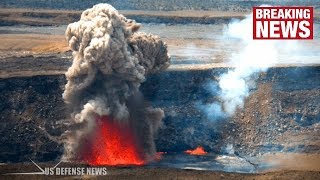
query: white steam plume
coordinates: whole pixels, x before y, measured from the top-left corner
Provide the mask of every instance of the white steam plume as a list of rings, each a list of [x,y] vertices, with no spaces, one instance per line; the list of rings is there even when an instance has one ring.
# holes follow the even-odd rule
[[[221,90],[220,97],[223,103],[223,108],[227,115],[232,115],[235,111],[237,107],[242,107],[244,100],[249,94],[249,87],[255,84],[250,84],[251,76],[257,73],[261,72],[266,71],[269,67],[277,62],[278,56],[276,44],[276,41],[254,40],[252,38],[252,15],[249,15],[247,18],[239,22],[235,22],[228,25],[228,28],[226,34],[229,38],[235,38],[241,41],[243,46],[239,52],[231,55],[230,63],[234,68],[221,76],[219,82],[219,86]]]
[[[238,51],[231,54],[228,64],[233,68],[226,73],[222,74],[219,78],[218,84],[209,90],[215,95],[218,94],[219,102],[215,102],[211,104],[202,105],[200,108],[204,110],[210,119],[232,116],[238,108],[243,107],[244,101],[250,94],[249,89],[255,87],[255,81],[258,74],[265,71],[270,67],[276,64],[286,63],[287,61],[281,59],[290,56],[294,59],[304,57],[306,56],[305,48],[303,48],[305,42],[296,41],[270,40],[253,40],[252,36],[253,26],[253,18],[252,14],[247,16],[244,20],[232,22],[227,26],[224,38],[226,41],[231,40],[239,41],[240,46]],[[311,61],[305,61],[305,63],[315,63],[311,58]],[[318,54],[312,53],[315,57]],[[293,61],[292,63],[297,63],[297,61]],[[309,54],[310,58],[314,57]]]

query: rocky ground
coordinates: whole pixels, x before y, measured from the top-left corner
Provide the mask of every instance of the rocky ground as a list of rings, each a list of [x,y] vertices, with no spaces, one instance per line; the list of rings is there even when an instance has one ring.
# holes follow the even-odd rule
[[[163,126],[160,130],[157,139],[158,150],[169,152],[180,152],[201,145],[212,152],[220,153],[223,147],[232,143],[236,152],[242,155],[255,155],[260,153],[281,151],[286,152],[303,152],[318,153],[320,148],[319,135],[319,92],[319,66],[310,67],[285,67],[272,68],[260,77],[257,88],[247,100],[244,109],[239,111],[234,118],[217,122],[210,119],[197,108],[197,103],[209,101],[214,97],[205,88],[206,83],[216,76],[226,71],[226,68],[217,68],[206,70],[194,70],[184,71],[171,70],[149,77],[141,88],[147,100],[151,101],[155,106],[163,108],[166,114]],[[67,123],[68,113],[61,96],[66,81],[64,75],[53,75],[5,78],[0,80],[1,96],[1,131],[11,136],[2,136],[1,141],[7,145],[1,147],[3,161],[25,161],[28,155],[42,161],[47,151],[53,151],[47,142],[50,137],[53,143],[58,146],[54,140],[60,136]],[[58,157],[55,150],[54,157]],[[45,158],[53,160],[51,156]],[[15,146],[16,151],[10,148]],[[42,150],[37,149],[39,145]],[[29,58],[29,62],[34,61]],[[30,136],[31,131],[34,136]]]
[[[180,24],[191,23],[207,24],[218,23],[224,23],[229,21],[233,18],[241,18],[248,12],[226,12],[217,10],[213,11],[195,11],[191,10],[171,11],[156,11],[134,10],[121,10],[120,12],[128,18],[134,19],[141,23],[171,23]],[[1,8],[0,14],[1,26],[23,25],[40,26],[49,26],[64,25],[79,20],[82,11],[66,10],[26,9],[5,8]]]
[[[75,0],[70,3],[69,1],[61,0],[52,1],[52,0],[45,1],[39,0],[17,0],[13,1],[5,0],[0,2],[0,6],[7,7],[37,8],[56,9],[85,9],[94,5],[98,3],[108,3],[113,5],[117,9],[151,10],[156,11],[189,10],[212,10],[235,11],[245,11],[250,10],[252,6],[258,6],[262,4],[276,5],[289,6],[297,6],[301,5],[308,6],[319,6],[319,2],[317,0],[299,1],[290,1],[284,0],[280,1],[276,0],[253,0],[249,1],[235,0],[226,0],[222,1],[218,0],[204,0],[195,2],[191,0],[159,0],[155,2],[151,2],[148,0],[122,0],[121,2],[117,0],[89,0],[85,1],[79,0]]]
[[[304,179],[311,180],[319,178],[319,172],[315,171],[288,171],[288,170],[273,172],[269,172],[257,174],[230,173],[215,171],[182,170],[181,169],[165,168],[154,168],[132,167],[124,167],[120,168],[112,167],[108,167],[107,170],[108,174],[105,176],[56,176],[34,175],[2,175],[3,172],[7,173],[26,172],[37,172],[39,171],[33,164],[27,163],[29,164],[20,164],[0,165],[1,179],[25,179],[26,177],[30,179],[68,179],[72,178],[79,179],[77,178],[94,179],[186,179],[190,180],[197,179],[224,179],[247,180],[251,180],[256,179],[256,180],[279,179],[285,179],[289,180],[296,179]],[[88,167],[87,165],[79,164],[72,164],[64,163],[58,166],[63,167]],[[55,165],[55,163],[40,163],[39,165],[42,167],[51,167]]]

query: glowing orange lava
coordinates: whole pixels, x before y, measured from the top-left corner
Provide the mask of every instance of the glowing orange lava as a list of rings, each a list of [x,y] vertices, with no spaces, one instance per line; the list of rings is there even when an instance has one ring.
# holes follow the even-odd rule
[[[154,160],[159,161],[161,160],[164,154],[167,154],[167,152],[156,152]]]
[[[146,163],[139,154],[137,144],[135,140],[134,135],[132,131],[128,125],[121,124],[105,116],[104,116],[97,120],[97,126],[92,135],[89,144],[86,144],[84,148],[85,148],[81,159],[92,165],[142,165]]]
[[[195,149],[193,150],[188,150],[184,151],[185,153],[193,155],[206,155],[207,153],[204,149],[203,147],[199,146]]]

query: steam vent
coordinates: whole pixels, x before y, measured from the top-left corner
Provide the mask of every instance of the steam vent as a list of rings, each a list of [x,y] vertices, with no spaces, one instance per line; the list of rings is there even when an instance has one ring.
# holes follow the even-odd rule
[[[69,177],[80,177],[84,174],[61,174],[63,168],[98,168],[106,177],[124,179],[130,178],[169,179],[175,177],[196,179],[224,177],[228,179],[276,178],[285,179],[319,179],[320,165],[320,44],[319,3],[315,1],[302,2],[268,1],[270,6],[303,6],[314,7],[314,36],[312,40],[253,40],[252,35],[252,7],[267,3],[263,1],[205,1],[201,2],[160,0],[156,2],[128,0],[120,1],[82,1],[52,3],[51,1],[30,0],[26,1],[0,1],[0,122],[0,176],[5,178],[28,177],[27,173],[41,171],[37,174],[28,175],[33,179],[62,175]],[[53,169],[51,174],[45,167],[55,167],[60,171]]]

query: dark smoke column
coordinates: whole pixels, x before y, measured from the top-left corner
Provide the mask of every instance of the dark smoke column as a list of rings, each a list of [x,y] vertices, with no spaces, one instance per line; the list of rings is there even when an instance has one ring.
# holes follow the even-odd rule
[[[83,12],[79,21],[71,24],[67,27],[66,36],[69,45],[73,52],[73,63],[66,73],[67,81],[63,95],[65,101],[72,109],[72,128],[64,134],[66,138],[65,145],[65,153],[63,159],[68,160],[76,159],[83,145],[82,141],[90,140],[90,136],[99,126],[96,120],[100,117],[110,117],[119,124],[125,125],[131,127],[138,141],[139,145],[142,149],[140,153],[144,156],[143,158],[147,160],[154,156],[155,148],[153,137],[159,126],[161,120],[164,116],[163,110],[157,108],[153,108],[144,101],[138,89],[148,73],[156,73],[165,69],[169,66],[170,58],[167,52],[167,46],[159,37],[137,32],[140,26],[133,20],[127,19],[109,4],[97,4],[93,8],[88,9]]]

